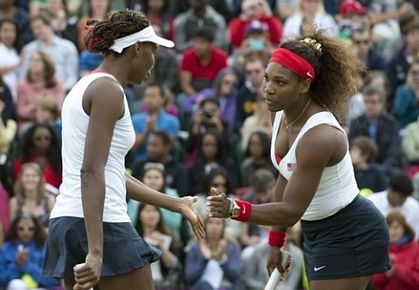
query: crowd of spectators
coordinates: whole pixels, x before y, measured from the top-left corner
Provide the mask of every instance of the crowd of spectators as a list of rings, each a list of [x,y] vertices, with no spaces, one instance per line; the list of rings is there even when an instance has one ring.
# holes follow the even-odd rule
[[[108,12],[129,8],[143,11],[158,34],[175,41],[175,49],[158,48],[153,71],[144,84],[124,86],[136,134],[135,144],[126,159],[127,171],[151,187],[172,196],[198,195],[197,210],[205,221],[207,240],[201,243],[194,240],[187,224],[180,215],[128,199],[128,213],[136,230],[148,242],[162,251],[162,258],[151,266],[157,289],[193,289],[262,290],[268,278],[263,266],[267,258],[267,228],[206,217],[205,199],[212,187],[254,203],[269,202],[278,173],[271,164],[270,141],[272,130],[270,115],[263,98],[262,84],[266,64],[273,49],[285,40],[301,36],[314,26],[347,43],[367,67],[358,77],[358,92],[348,105],[348,114],[343,124],[348,134],[348,142],[360,193],[370,198],[386,217],[390,231],[392,270],[373,277],[370,288],[380,290],[419,289],[419,138],[419,1],[399,0],[105,0],[0,0],[0,289],[60,289],[60,281],[44,277],[41,272],[49,216],[62,179],[60,111],[66,94],[81,77],[94,71],[103,59],[100,54],[89,52],[83,41],[89,19],[103,19]],[[309,289],[305,278],[299,224],[290,229],[285,249],[294,259],[288,278],[281,282],[277,289]]]

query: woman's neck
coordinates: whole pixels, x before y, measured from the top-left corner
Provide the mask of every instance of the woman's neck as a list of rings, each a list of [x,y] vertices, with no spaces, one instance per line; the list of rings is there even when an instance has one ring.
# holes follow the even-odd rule
[[[151,235],[152,232],[156,231],[156,228],[151,226],[143,225],[144,236],[146,237],[147,236]]]
[[[25,193],[25,200],[28,201],[36,201],[37,199],[37,192],[34,188],[33,190],[26,190]]]
[[[44,79],[44,75],[41,73],[31,73],[31,75],[32,83],[37,84],[39,84],[40,85],[45,83]]]

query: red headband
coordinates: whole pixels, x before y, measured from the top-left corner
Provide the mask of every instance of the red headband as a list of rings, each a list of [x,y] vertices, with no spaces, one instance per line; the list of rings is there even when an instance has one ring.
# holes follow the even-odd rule
[[[315,79],[315,71],[312,65],[307,61],[303,58],[287,49],[283,48],[278,48],[273,52],[269,62],[274,62],[280,64],[285,67],[289,69],[298,75],[305,79],[309,78],[312,83]]]

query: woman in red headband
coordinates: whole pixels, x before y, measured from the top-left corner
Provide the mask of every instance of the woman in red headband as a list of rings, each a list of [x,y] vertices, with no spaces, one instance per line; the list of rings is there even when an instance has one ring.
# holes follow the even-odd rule
[[[268,271],[271,273],[275,267],[284,274],[287,267],[281,264],[282,259],[281,248],[284,243],[286,229],[301,220],[303,235],[303,248],[307,274],[312,290],[328,289],[351,290],[360,290],[365,288],[372,274],[390,270],[388,251],[389,240],[387,228],[383,216],[369,201],[360,196],[354,175],[349,153],[346,133],[339,123],[344,117],[349,97],[356,93],[356,74],[362,69],[362,65],[353,55],[346,44],[336,39],[328,38],[319,31],[298,40],[287,41],[274,51],[265,72],[263,88],[266,102],[273,118],[273,129],[271,147],[271,160],[280,172],[275,189],[275,202],[259,205],[253,205],[244,201],[227,199],[224,194],[214,189],[208,200],[208,209],[212,217],[229,217],[240,221],[272,226],[269,236],[271,252],[268,262]]]

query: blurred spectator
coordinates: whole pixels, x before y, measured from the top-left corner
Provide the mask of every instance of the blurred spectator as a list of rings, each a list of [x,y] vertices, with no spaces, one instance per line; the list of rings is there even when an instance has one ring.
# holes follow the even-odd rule
[[[225,68],[218,72],[211,88],[205,89],[199,92],[195,95],[188,98],[184,103],[184,107],[183,109],[187,112],[191,112],[195,109],[196,105],[200,103],[203,99],[210,98],[216,99],[220,105],[220,114],[222,121],[227,124],[227,128],[224,128],[231,134],[234,130],[234,125],[236,121],[237,97],[237,87],[238,79],[235,71],[230,68]]]
[[[396,120],[385,112],[385,98],[384,91],[378,87],[370,86],[364,90],[365,113],[351,122],[348,137],[351,143],[355,137],[362,136],[368,136],[378,147],[378,153],[375,161],[382,166],[386,173],[400,166],[400,144],[399,127]]]
[[[226,48],[226,24],[224,18],[209,5],[209,0],[188,0],[190,6],[189,10],[177,16],[174,23],[175,27],[175,36],[176,49],[181,53],[193,45],[192,42],[194,41],[195,31],[204,27],[208,29],[212,32],[215,46],[222,49]]]
[[[27,162],[34,162],[38,164],[43,172],[44,179],[47,185],[53,193],[57,194],[62,180],[61,149],[60,143],[53,127],[52,126],[45,124],[36,123],[28,128],[20,141],[20,152],[14,162],[14,179],[16,180],[23,164]]]
[[[17,48],[21,48],[24,44],[30,41],[33,37],[30,29],[29,16],[27,12],[23,9],[14,5],[15,0],[2,0],[0,3],[0,19],[12,19],[16,24],[18,28],[17,31],[18,39]]]
[[[59,118],[60,114],[59,107],[56,98],[52,97],[48,97],[38,101],[36,104],[35,119],[35,123],[42,123],[47,124],[54,127],[56,133],[59,139],[61,139],[62,124]]]
[[[161,210],[157,207],[141,203],[139,207],[138,214],[135,223],[135,227],[138,233],[146,242],[159,249],[162,253],[160,259],[150,264],[152,275],[156,289],[178,288],[180,271],[179,266],[179,261],[176,255],[177,250],[175,238],[166,225],[166,220],[162,214]]]
[[[414,122],[413,122],[406,126],[402,139],[402,153],[405,160],[406,161],[412,165],[415,164],[419,165],[419,133],[418,135],[419,129],[419,118]]]
[[[243,125],[240,129],[241,137],[241,148],[244,152],[248,145],[249,139],[252,134],[257,131],[263,132],[270,136],[272,132],[272,124],[270,112],[265,102],[262,90],[260,89],[257,93],[256,101],[254,110],[253,114],[246,118]]]
[[[363,76],[363,73],[358,73],[356,79],[358,92],[348,100],[348,109],[346,115],[346,122],[347,123],[343,124],[346,132],[348,132],[350,123],[356,118],[362,115],[365,111],[365,107],[364,98],[362,92],[362,88],[364,87],[365,83]]]
[[[240,278],[240,249],[239,245],[224,238],[225,219],[216,218],[209,218],[205,219],[206,241],[194,241],[187,252],[185,264],[185,278],[187,283],[192,286],[187,289],[196,290],[218,290],[223,289],[228,290],[237,289]]]
[[[208,216],[206,202],[207,202],[207,198],[211,191],[211,188],[214,188],[226,193],[229,197],[234,198],[238,197],[234,194],[235,188],[232,187],[229,175],[226,169],[222,167],[218,167],[211,170],[208,175],[203,178],[201,185],[201,189],[199,193],[197,193],[198,200],[195,204],[195,207],[202,220],[205,220]],[[241,231],[242,223],[231,219],[226,219],[225,222],[224,237],[230,240],[238,241],[240,237]]]
[[[77,26],[78,22],[78,18],[74,16],[72,17],[68,16],[68,11],[64,2],[64,0],[48,0],[47,8],[47,12],[51,19],[51,25],[56,35],[69,40],[76,45],[78,36],[78,28]]]
[[[369,198],[385,217],[391,212],[396,210],[401,212],[405,217],[407,221],[413,229],[415,233],[415,240],[417,240],[419,236],[419,201],[418,201],[411,197],[413,190],[412,182],[407,174],[401,171],[395,173],[390,177],[389,186],[387,190],[370,195]]]
[[[300,0],[299,11],[288,18],[284,24],[284,31],[283,35],[285,40],[289,39],[293,39],[305,34],[313,29],[313,25],[319,28],[324,29],[327,35],[333,37],[338,37],[339,33],[339,29],[333,17],[324,11],[323,1],[319,0]]]
[[[384,191],[387,187],[387,178],[384,172],[374,163],[378,150],[377,145],[373,143],[369,137],[365,136],[358,136],[351,141],[350,152],[352,161],[354,168],[355,178],[361,193],[366,196],[374,192]]]
[[[258,91],[261,87],[264,75],[264,64],[261,59],[256,57],[252,57],[245,60],[244,65],[245,81],[243,86],[239,91],[237,99],[237,127],[240,128],[246,118],[252,115],[256,108],[256,102]]]
[[[221,119],[219,108],[219,102],[212,98],[208,98],[201,101],[198,108],[195,112],[192,121],[192,123],[188,140],[188,150],[189,154],[185,161],[185,165],[188,170],[194,163],[196,162],[200,144],[202,140],[202,136],[208,131],[213,131],[222,136],[223,142],[222,146],[224,151],[227,148],[229,140],[229,137],[226,129],[227,125]]]
[[[40,100],[49,97],[55,97],[60,109],[61,108],[64,98],[65,93],[63,88],[61,82],[56,79],[54,65],[48,55],[40,50],[32,54],[31,59],[30,66],[25,79],[20,82],[17,89],[17,107],[19,129],[25,128],[32,122],[35,120],[36,103]]]
[[[165,38],[172,40],[175,40],[174,27],[174,20],[172,16],[169,12],[169,0],[141,0],[141,4],[142,10],[147,18],[153,26],[155,25],[161,28],[161,32],[160,35]]]
[[[241,183],[240,181],[241,186],[249,186],[250,184],[251,178],[257,170],[262,169],[266,169],[272,173],[276,177],[278,172],[272,163],[270,159],[270,136],[264,132],[258,131],[254,131],[250,136],[248,140],[248,144],[245,153],[245,158],[240,167]]]
[[[297,12],[299,4],[299,0],[277,0],[276,3],[276,11],[278,15],[279,18],[284,22],[292,15]]]
[[[273,201],[273,188],[276,182],[276,176],[270,170],[263,168],[255,170],[249,178],[250,191],[246,194],[242,195],[241,199],[251,202],[253,204],[259,204],[268,203]],[[252,223],[241,223],[241,229],[240,242],[243,247],[253,246],[257,244],[262,240],[266,240],[268,233],[266,227],[262,227],[256,224]]]
[[[365,63],[366,67],[370,71],[378,70],[385,72],[387,65],[386,61],[376,50],[373,46],[371,37],[372,37],[371,33],[369,28],[365,27],[362,27],[357,29],[353,30],[351,38],[354,50],[357,56]]]
[[[78,22],[78,48],[81,52],[86,50],[84,39],[87,29],[86,25],[88,20],[93,19],[100,21],[104,19],[107,13],[111,12],[111,5],[110,0],[86,0],[87,8],[87,15],[81,17]],[[81,68],[82,72],[84,70]]]
[[[268,274],[266,268],[267,261],[269,254],[269,245],[267,242],[267,237],[259,243],[251,247],[247,248],[242,252],[241,259],[241,264],[242,282],[245,290],[259,290],[264,288],[268,281]],[[288,258],[291,257],[292,261],[289,269],[284,279],[281,279],[277,286],[277,289],[286,290],[304,289],[301,287],[304,270],[304,263],[302,250],[298,247],[299,241],[298,235],[300,234],[297,229],[298,225],[293,227],[287,229],[287,236],[285,244],[283,248],[282,263],[285,266]]]
[[[6,119],[10,119],[17,120],[16,109],[12,94],[9,88],[3,81],[2,77],[0,75],[0,93],[1,99],[4,105],[4,107],[1,113],[1,116]]]
[[[339,15],[336,16],[340,32],[339,34],[339,38],[345,41],[350,40],[353,35],[354,30],[361,29],[364,31],[369,30],[369,25],[366,23],[368,22],[366,14],[367,13],[367,9],[361,5],[358,1],[352,0],[345,0],[341,5],[339,9]]]
[[[29,213],[38,219],[41,224],[46,228],[48,227],[50,213],[55,203],[55,197],[46,192],[45,182],[42,171],[39,165],[35,163],[24,163],[22,166],[15,184],[14,191],[15,195],[10,200],[10,206],[9,211],[10,217],[10,221],[13,221],[16,217],[25,213]]]
[[[136,134],[136,139],[132,150],[134,154],[134,162],[136,162],[146,158],[147,152],[146,143],[149,134],[157,130],[162,130],[169,134],[172,141],[174,141],[180,128],[179,120],[174,116],[169,114],[164,110],[165,98],[165,93],[163,88],[156,83],[149,83],[145,88],[143,104],[146,110],[145,112],[142,112],[132,115],[132,120]]]
[[[0,77],[2,77],[4,82],[10,89],[14,100],[16,100],[16,93],[19,77],[18,73],[18,69],[20,65],[20,58],[17,51],[17,25],[13,20],[9,19],[0,19],[0,55],[2,56],[0,59]]]
[[[8,231],[10,223],[9,206],[9,194],[2,185],[0,182],[0,246],[3,244],[6,234]]]
[[[17,130],[17,126],[16,122],[5,114],[6,104],[6,100],[4,94],[0,93],[0,166],[4,164],[7,160],[7,156],[3,156],[8,154],[11,145],[16,135]]]
[[[273,46],[277,46],[280,42],[282,38],[282,25],[281,21],[272,15],[272,12],[266,0],[244,0],[242,3],[242,12],[240,16],[235,18],[231,20],[228,27],[229,31],[229,36],[232,48],[235,48],[240,46],[246,34],[246,31],[252,23],[252,22],[256,21],[260,22],[265,29],[268,35],[268,39],[269,39]]]
[[[195,29],[192,39],[193,47],[185,51],[182,56],[180,71],[180,83],[182,91],[189,96],[196,94],[200,90],[210,87],[212,82],[219,71],[227,66],[227,56],[225,52],[213,46],[214,34],[209,28],[205,27],[203,28]],[[205,1],[203,0],[192,0],[195,1]]]
[[[387,75],[390,82],[391,88],[393,92],[398,87],[406,83],[407,72],[410,66],[413,62],[418,56],[419,52],[419,20],[412,23],[408,24],[405,29],[404,38],[404,46],[401,50],[394,53],[394,56],[390,62],[387,69]]]
[[[372,29],[373,41],[378,50],[388,62],[393,56],[395,51],[400,49],[403,37],[398,20],[407,12],[414,9],[406,0],[375,0],[370,2],[368,9],[369,10],[368,19]]]
[[[407,125],[412,122],[416,121],[419,115],[419,59],[416,59],[412,64],[409,69],[407,73],[406,84],[399,86],[396,90],[394,100],[392,114],[397,118],[402,129]]]
[[[0,272],[0,286],[5,287],[9,285],[9,289],[34,289],[32,288],[52,289],[59,286],[59,282],[57,279],[44,277],[42,274],[42,269],[45,253],[46,232],[42,226],[34,216],[28,214],[24,214],[16,217],[12,222],[6,241],[2,246],[0,250],[0,263],[3,269]],[[13,288],[13,285],[21,287]]]
[[[173,188],[169,188],[166,183],[166,174],[164,165],[160,163],[145,163],[143,169],[142,169],[138,178],[140,180],[145,184],[155,190],[166,194],[170,196],[177,197],[179,196],[177,191]],[[178,213],[173,212],[165,209],[160,209],[161,212],[166,224],[169,228],[178,241],[180,237],[180,228],[182,221],[182,216]],[[129,200],[129,216],[133,222],[137,216],[140,203],[135,200]]]
[[[35,39],[27,44],[23,47],[22,56],[23,60],[20,75],[21,79],[25,78],[30,66],[31,61],[30,60],[34,53],[40,50],[47,54],[51,58],[55,68],[57,78],[63,85],[65,90],[69,90],[76,82],[79,76],[78,55],[77,50],[74,44],[68,40],[59,37],[54,33],[50,18],[43,14],[31,18],[31,26]]]
[[[392,267],[388,272],[377,274],[372,277],[372,282],[376,289],[383,290],[393,290],[416,289],[419,285],[419,245],[415,239],[415,235],[413,230],[409,224],[407,224],[405,217],[400,212],[394,212],[387,215],[386,220],[389,228],[390,244],[390,258],[392,262]]]
[[[202,134],[199,145],[199,149],[196,162],[190,167],[188,177],[189,181],[188,185],[189,193],[193,195],[197,194],[202,187],[202,182],[207,175],[215,168],[222,167],[227,170],[232,187],[235,188],[238,183],[239,175],[232,160],[226,154],[224,144],[221,135],[217,132],[213,130],[209,130]]]
[[[175,159],[170,152],[171,152],[173,147],[173,142],[170,137],[166,132],[158,130],[150,133],[147,142],[147,156],[145,160],[142,160],[133,165],[133,175],[138,178],[140,176],[145,164],[152,162],[153,163],[160,163],[164,165],[166,176],[165,182],[167,186],[177,191],[180,196],[184,196],[188,194],[187,185],[188,183],[186,171],[182,163]],[[174,150],[182,150],[180,149],[173,149]]]
[[[240,14],[241,8],[241,4],[242,0],[210,0],[211,6],[219,13],[223,16],[227,24],[228,23],[230,22],[232,18],[236,17]]]
[[[30,14],[32,17],[40,14],[44,11],[48,9],[49,0],[30,0],[29,11],[30,9]],[[81,0],[65,0],[64,3],[64,8],[70,16],[71,15],[78,15],[82,2]]]
[[[160,46],[155,57],[155,61],[154,68],[151,73],[148,81],[155,82],[164,87],[168,88],[171,92],[178,93],[180,89],[179,80],[179,67],[177,58],[175,52],[171,49]],[[153,27],[157,35],[161,35],[161,30],[160,26],[153,24]]]
[[[267,33],[267,29],[266,25],[261,22],[257,20],[253,20],[247,27],[245,31],[244,35],[239,47],[235,48],[229,60],[232,66],[237,67],[242,67],[244,62],[246,58],[258,57],[267,62],[273,49],[271,42]]]

